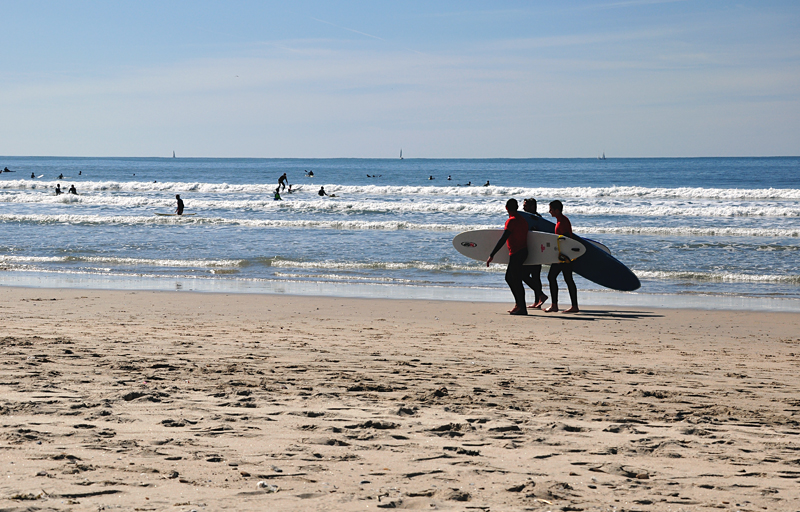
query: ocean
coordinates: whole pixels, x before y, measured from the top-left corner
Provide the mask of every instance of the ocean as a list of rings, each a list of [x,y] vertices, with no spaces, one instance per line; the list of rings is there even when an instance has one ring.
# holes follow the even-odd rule
[[[503,279],[504,267],[466,259],[454,250],[451,239],[462,230],[501,228],[507,217],[504,207],[507,198],[536,198],[546,219],[548,201],[560,199],[576,233],[602,242],[642,280],[641,289],[627,293],[610,291],[576,276],[581,304],[789,310],[800,311],[800,158],[502,159],[257,159],[0,157],[0,165],[13,171],[0,174],[0,285],[289,294],[514,302]],[[293,192],[272,199],[280,175],[286,173]],[[176,217],[155,215],[174,211],[178,193],[192,216]],[[73,184],[79,195],[53,193],[58,183],[65,192]],[[337,197],[319,197],[320,186]]]

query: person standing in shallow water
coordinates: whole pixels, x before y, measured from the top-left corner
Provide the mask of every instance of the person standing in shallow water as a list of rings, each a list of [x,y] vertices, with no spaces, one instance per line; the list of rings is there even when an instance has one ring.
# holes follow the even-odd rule
[[[184,210],[184,203],[180,197],[181,196],[176,194],[177,205],[176,212],[174,212],[178,215],[182,215]]]
[[[503,234],[486,262],[487,268],[492,261],[494,256],[506,242],[507,243],[510,256],[505,276],[506,281],[515,299],[515,307],[508,312],[512,315],[527,315],[527,310],[525,302],[525,290],[523,284],[523,264],[528,256],[527,242],[528,224],[518,213],[518,202],[514,198],[507,200],[506,207],[509,217],[506,222]]]
[[[548,275],[552,299],[551,306],[545,309],[545,312],[558,312],[558,285],[557,280],[558,274],[563,272],[564,280],[567,285],[571,301],[571,307],[563,312],[566,313],[575,313],[579,312],[577,296],[577,289],[573,279],[572,261],[564,261],[566,262],[551,265]],[[563,205],[560,200],[555,200],[550,203],[550,208],[549,213],[557,219],[555,230],[555,234],[573,238],[571,224],[568,218],[563,215]]]

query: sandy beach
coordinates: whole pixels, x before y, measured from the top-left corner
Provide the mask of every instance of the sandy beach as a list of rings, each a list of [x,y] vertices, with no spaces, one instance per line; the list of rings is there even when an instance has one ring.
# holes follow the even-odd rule
[[[533,313],[527,317],[509,317],[510,304],[325,298],[263,295],[0,288],[0,392],[2,488],[0,510],[372,510],[379,508],[430,510],[800,510],[800,314],[588,307],[580,315]]]

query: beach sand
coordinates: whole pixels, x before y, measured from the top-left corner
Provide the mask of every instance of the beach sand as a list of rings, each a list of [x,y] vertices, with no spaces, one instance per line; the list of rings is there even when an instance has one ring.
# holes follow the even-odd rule
[[[379,508],[430,510],[800,510],[800,314],[588,307],[581,315],[544,314],[513,318],[505,313],[511,304],[301,297],[293,296],[0,288],[0,418],[1,510],[372,510]]]

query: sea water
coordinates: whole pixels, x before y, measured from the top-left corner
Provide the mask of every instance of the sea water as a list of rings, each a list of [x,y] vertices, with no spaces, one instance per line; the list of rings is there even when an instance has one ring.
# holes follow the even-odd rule
[[[603,243],[641,278],[642,288],[632,293],[612,292],[576,276],[583,304],[634,304],[800,310],[800,158],[568,159],[255,159],[0,157],[0,165],[16,172],[0,174],[0,285],[282,293],[401,298],[513,301],[503,278],[504,267],[466,259],[454,250],[451,239],[460,231],[502,227],[507,217],[504,207],[506,199],[535,197],[546,219],[549,200],[560,199],[576,233]],[[286,172],[293,193],[282,192],[280,202],[273,199],[279,176]],[[178,193],[193,216],[172,217],[155,214],[174,212]],[[65,192],[74,183],[79,195],[54,195],[56,184]],[[320,186],[335,197],[318,196]]]

